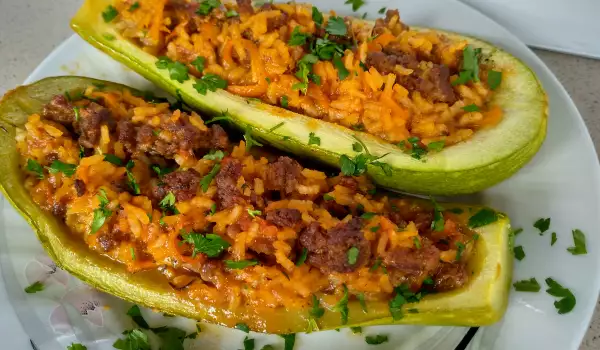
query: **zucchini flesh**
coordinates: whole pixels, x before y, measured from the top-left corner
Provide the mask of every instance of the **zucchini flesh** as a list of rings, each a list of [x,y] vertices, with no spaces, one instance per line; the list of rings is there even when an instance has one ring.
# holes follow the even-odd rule
[[[250,101],[222,90],[201,95],[194,89],[192,80],[181,83],[170,79],[168,71],[155,67],[156,58],[120,35],[112,23],[104,23],[101,14],[112,0],[86,0],[72,21],[71,26],[83,39],[127,66],[173,95],[177,94],[190,106],[205,113],[214,115],[227,111],[237,126],[249,130],[258,138],[287,152],[318,159],[327,164],[339,167],[339,157],[344,154],[352,156],[358,154],[352,149],[357,136],[361,139],[373,155],[389,154],[381,160],[391,166],[391,176],[385,174],[381,167],[369,166],[368,173],[374,182],[383,187],[415,193],[439,195],[452,195],[478,192],[508,178],[529,161],[539,149],[546,135],[547,115],[547,105],[546,96],[534,73],[518,59],[508,53],[485,42],[471,37],[445,32],[450,38],[467,40],[472,46],[481,48],[483,54],[489,56],[497,68],[504,72],[502,86],[496,90],[490,105],[500,106],[503,111],[503,120],[493,128],[478,131],[468,140],[444,149],[438,153],[427,155],[426,162],[414,159],[396,146],[366,133],[354,131],[339,125],[319,120],[263,103]],[[308,145],[310,132],[323,136],[320,145]],[[273,131],[269,130],[282,122],[286,123]]]
[[[282,309],[267,309],[241,308],[233,310],[219,309],[209,304],[193,301],[173,289],[158,271],[149,271],[132,274],[126,270],[125,266],[90,250],[83,240],[70,234],[65,225],[50,213],[43,210],[34,203],[23,183],[23,175],[19,167],[19,154],[16,148],[15,135],[17,128],[22,127],[31,113],[40,113],[43,106],[54,96],[68,91],[83,89],[94,83],[104,84],[108,89],[122,89],[123,85],[80,77],[58,77],[45,79],[31,85],[20,87],[7,93],[0,102],[0,154],[4,160],[0,174],[0,189],[12,205],[30,224],[48,254],[58,265],[83,281],[103,291],[132,302],[167,313],[225,325],[232,327],[242,319],[252,330],[273,333],[289,333],[307,331],[309,310],[289,311]],[[510,225],[508,218],[499,213],[499,219],[493,223],[475,230],[479,235],[469,267],[473,272],[468,282],[463,288],[448,292],[425,296],[418,304],[406,304],[403,309],[416,308],[418,313],[405,313],[401,320],[392,320],[387,301],[368,302],[368,312],[364,313],[358,301],[349,302],[349,320],[347,325],[341,325],[340,313],[332,311],[333,305],[323,305],[328,309],[319,321],[320,330],[333,329],[342,326],[357,326],[394,324],[483,326],[496,322],[501,318],[507,306],[512,270],[512,250],[509,237]],[[463,209],[464,215],[477,212],[477,206],[453,205],[450,207]]]

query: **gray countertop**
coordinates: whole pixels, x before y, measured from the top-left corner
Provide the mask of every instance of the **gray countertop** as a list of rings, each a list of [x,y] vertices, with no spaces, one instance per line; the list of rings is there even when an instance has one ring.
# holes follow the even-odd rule
[[[0,0],[0,63],[0,95],[21,83],[30,73],[55,47],[72,34],[68,24],[70,19],[80,4],[79,0],[60,0],[46,1],[24,0]],[[600,121],[597,116],[600,111],[600,61],[540,50],[534,50],[555,74],[573,99],[584,119],[597,149],[600,144]],[[600,305],[597,305],[595,314],[580,350],[600,349]]]

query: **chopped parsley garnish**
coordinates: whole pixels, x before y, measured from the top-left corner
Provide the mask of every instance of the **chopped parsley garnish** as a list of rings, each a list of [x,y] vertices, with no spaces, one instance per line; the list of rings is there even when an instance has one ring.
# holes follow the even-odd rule
[[[386,7],[383,7],[379,9],[378,12],[380,14],[384,14],[386,11]]]
[[[443,149],[445,145],[445,141],[441,140],[442,141],[437,141],[429,143],[427,146],[428,151],[432,151],[439,152]]]
[[[129,12],[132,12],[136,10],[140,7],[140,5],[139,1],[137,1],[131,5],[128,9]]]
[[[352,246],[354,247],[349,248],[347,252],[347,259],[349,264],[352,265],[356,264],[359,254],[360,253],[359,248]]]
[[[444,208],[440,205],[437,202],[433,197],[430,197],[431,201],[433,205],[434,211],[434,216],[433,220],[431,224],[431,228],[435,231],[439,232],[443,231],[445,226],[445,222],[443,214]]]
[[[237,323],[235,326],[235,328],[246,333],[249,333],[250,331],[250,329],[248,325],[244,323]]]
[[[312,19],[315,23],[316,25],[321,26],[322,26],[324,17],[323,16],[321,12],[319,11],[317,7],[313,6],[312,7]]]
[[[370,269],[371,272],[375,272],[380,266],[382,262],[382,259],[378,257],[377,257],[373,265]]]
[[[335,198],[329,194],[328,195],[327,193],[323,195],[323,199],[326,201],[335,200]]]
[[[79,121],[81,116],[80,115],[80,107],[78,106],[74,106],[73,108],[75,119],[75,121]]]
[[[291,46],[301,46],[306,44],[307,43],[307,39],[311,36],[309,33],[304,33],[300,31],[300,26],[295,26],[288,41],[288,45]]]
[[[370,230],[371,232],[375,232],[379,231],[380,227],[380,225],[376,225],[378,226],[374,226],[370,228]]]
[[[193,259],[198,253],[204,254],[210,258],[216,258],[220,256],[222,252],[231,245],[226,241],[219,235],[210,233],[203,235],[199,233],[190,232],[188,233],[183,233],[186,231],[182,231],[182,235],[181,235],[183,241],[189,244],[193,247],[192,256]]]
[[[577,229],[573,230],[572,229],[572,234],[574,242],[574,246],[572,247],[567,248],[567,251],[571,253],[573,255],[583,255],[587,254],[586,243],[585,235],[584,234],[581,230]]]
[[[353,12],[355,12],[361,7],[365,4],[364,0],[346,0],[345,3],[346,4],[351,4]]]
[[[217,210],[216,203],[213,203],[210,208],[210,215],[214,215],[215,214]]]
[[[340,156],[340,168],[343,175],[350,176],[359,176],[367,171],[367,165],[371,164],[380,167],[386,176],[392,176],[392,169],[389,164],[378,161],[380,159],[388,155],[388,153],[378,157],[370,154],[366,146],[361,140],[354,136],[364,149],[365,153],[361,153],[357,155],[352,159],[349,156],[345,155]]]
[[[313,53],[319,58],[323,60],[331,60],[335,53],[343,54],[344,50],[343,46],[340,45],[328,39],[324,38],[317,38],[315,42]]]
[[[116,340],[113,345],[114,349],[129,350],[150,350],[151,348],[149,343],[148,336],[139,329],[134,329],[132,330],[127,330],[122,333],[125,337]]]
[[[284,124],[285,126],[285,122],[281,122],[277,124],[268,130],[269,134],[270,133],[283,126]]]
[[[108,23],[112,21],[117,17],[118,13],[117,9],[113,6],[112,5],[108,5],[104,11],[103,10],[102,15],[104,22]]]
[[[469,218],[468,223],[469,228],[476,228],[484,226],[492,223],[498,221],[498,214],[493,210],[486,208],[484,208],[479,210],[479,211]]]
[[[362,14],[364,15],[361,16],[362,19],[365,19],[368,15],[368,13],[366,12]]]
[[[141,313],[141,308],[140,310],[139,306],[134,304],[127,312],[126,314],[131,317],[134,322],[140,327],[144,329],[148,329],[150,328],[148,324],[143,317]]]
[[[539,292],[541,288],[541,287],[535,278],[529,278],[531,279],[527,280],[516,281],[513,285],[516,291],[525,292]]]
[[[402,284],[394,289],[396,293],[393,299],[389,302],[389,306],[390,312],[394,320],[398,320],[403,317],[402,308],[404,304],[410,303],[414,303],[419,302],[424,295],[424,292],[413,293],[407,284]]]
[[[221,150],[211,150],[210,152],[203,156],[203,159],[210,160],[214,160],[218,161],[222,160],[225,156],[225,153]]]
[[[366,343],[370,345],[378,345],[383,343],[388,342],[388,336],[386,335],[376,335],[372,336],[366,336],[365,339]]]
[[[284,96],[281,97],[280,102],[281,106],[285,108],[289,107],[288,106],[288,97],[284,95]]]
[[[255,348],[255,340],[246,336],[243,341],[244,349],[245,350],[254,350]]]
[[[471,45],[467,45],[463,50],[463,60],[461,70],[459,74],[459,77],[452,82],[453,87],[455,85],[465,84],[470,81],[479,82],[479,57],[481,53],[481,49],[479,48],[474,49]]]
[[[411,308],[406,310],[408,311],[406,312],[414,314],[419,313],[419,310],[415,308]]]
[[[130,159],[126,165],[126,174],[128,181],[128,185],[131,189],[135,195],[139,195],[141,192],[138,184],[131,170],[134,166],[135,165],[133,161],[131,160]]]
[[[362,219],[366,219],[367,220],[371,219],[377,215],[376,213],[370,212],[366,212],[364,213],[360,216]]]
[[[312,144],[316,145],[320,145],[321,141],[320,137],[316,136],[314,132],[310,132],[309,135],[308,145],[312,145]]]
[[[301,266],[305,261],[307,257],[308,251],[308,249],[303,247],[302,252],[298,258],[295,264],[297,266]]]
[[[248,214],[252,217],[255,217],[263,214],[262,213],[260,210],[253,210],[249,208],[247,210]]]
[[[410,153],[411,157],[418,160],[422,159],[422,157],[428,153],[428,149],[422,146],[421,141],[418,137],[409,137],[406,141],[405,141],[401,141],[398,145],[398,147],[405,151]],[[405,145],[407,140],[411,147],[409,148]]]
[[[87,350],[87,347],[79,343],[72,343],[71,345],[67,346],[67,350]]]
[[[547,231],[549,229],[551,221],[551,218],[540,218],[532,225],[539,230],[541,235]]]
[[[284,350],[293,350],[295,344],[295,340],[296,334],[294,333],[290,333],[292,334],[284,334],[278,335],[284,339]]]
[[[576,303],[576,299],[570,290],[562,286],[557,282],[551,278],[547,278],[545,281],[549,288],[545,291],[549,294],[560,299],[554,302],[554,306],[558,311],[559,314],[564,314],[569,312],[575,307]]]
[[[310,310],[309,311],[309,315],[314,318],[317,319],[321,318],[324,314],[326,310],[322,307],[320,307],[320,303],[319,300],[316,295],[312,294],[312,306]]]
[[[524,251],[522,246],[515,246],[513,250],[515,258],[520,261],[524,259],[526,255]]]
[[[211,91],[214,92],[218,89],[226,89],[228,84],[227,81],[223,79],[219,76],[215,74],[210,73],[203,75],[199,80],[198,78],[193,86],[196,90],[196,91],[202,95],[206,95],[207,91]]]
[[[341,56],[339,53],[335,53],[337,54],[334,54],[332,62],[338,71],[338,75],[340,80],[344,80],[349,74],[349,72],[344,65],[342,61]]]
[[[240,14],[236,11],[232,9],[233,10],[228,10],[226,13],[226,17],[229,18],[234,17],[238,17],[239,15]]]
[[[204,69],[205,61],[206,61],[205,57],[199,56],[195,58],[191,63],[197,71],[201,73]]]
[[[44,290],[44,286],[42,282],[38,281],[36,281],[24,289],[25,292],[29,294],[31,294],[42,291]]]
[[[353,334],[361,334],[362,332],[362,327],[350,327],[350,331],[351,330]]]
[[[479,107],[475,104],[471,104],[463,107],[461,108],[466,112],[475,112],[480,111]]]
[[[220,170],[221,166],[217,162],[213,167],[210,172],[201,179],[200,183],[202,190],[202,191],[206,193],[208,189],[210,184],[215,176],[217,175]]]
[[[433,279],[429,276],[428,276],[423,280],[423,284],[428,285],[433,285],[434,283]]]
[[[112,211],[107,208],[107,206],[110,202],[107,197],[106,193],[104,189],[100,189],[97,195],[99,202],[99,208],[93,210],[93,220],[91,226],[91,234],[96,233],[104,224],[107,218],[108,218],[112,215]]]
[[[173,192],[169,192],[159,203],[159,207],[164,211],[169,211],[175,214],[180,214],[175,205],[176,199],[176,198]]]
[[[421,249],[422,247],[422,246],[421,242],[417,236],[413,236],[413,243],[416,249]]]
[[[464,243],[460,242],[456,242],[455,244],[457,248],[455,260],[456,262],[460,261],[463,253],[466,247]]]
[[[343,18],[338,16],[331,16],[329,18],[325,29],[328,34],[334,35],[345,36],[347,33],[347,28],[346,23],[345,23]]]
[[[117,166],[122,166],[122,160],[118,157],[116,155],[110,154],[105,154],[105,155],[103,160],[108,162]]]
[[[80,145],[79,148],[79,158],[81,159],[85,158],[85,151],[84,147]]]
[[[50,173],[55,174],[59,172],[62,172],[65,176],[70,177],[75,173],[77,166],[78,165],[65,163],[59,160],[54,160],[49,167],[47,167]]]
[[[361,144],[357,142],[355,142],[354,144],[353,142],[352,148],[353,146],[353,151],[358,152],[362,152],[363,148]]]
[[[165,56],[160,56],[155,64],[157,68],[162,69],[167,69],[169,73],[171,79],[182,83],[187,80],[189,80],[188,67],[183,64],[184,63],[178,62],[173,62],[170,58]]]
[[[502,79],[502,72],[495,71],[493,70],[489,70],[488,72],[487,81],[488,85],[492,91],[493,90],[494,90],[500,86]]]
[[[161,343],[160,349],[179,350],[184,350],[183,343],[186,338],[195,339],[197,332],[192,333],[187,336],[185,331],[175,327],[171,327],[163,326],[164,327],[152,328],[152,331],[161,339]]]
[[[219,0],[206,0],[202,2],[201,2],[196,12],[197,14],[202,15],[208,15],[213,9],[218,8],[221,4]]]
[[[131,247],[130,248],[130,253],[132,260],[136,260],[135,248]]]
[[[155,165],[151,165],[150,167],[157,175],[160,178],[164,177],[165,175],[174,171],[176,169],[174,168],[162,168],[158,165],[154,164]]]
[[[262,147],[263,145],[255,139],[254,138],[250,130],[246,130],[246,131],[243,136],[246,143],[246,152],[249,152],[250,150],[253,146],[257,146]]]
[[[340,312],[341,316],[342,325],[343,325],[347,324],[348,320],[349,311],[348,304],[349,295],[348,294],[348,290],[347,286],[343,283],[343,295],[341,299],[334,305],[332,310],[335,312]]]
[[[358,293],[357,296],[358,299],[362,309],[364,313],[366,313],[368,312],[364,293]]]
[[[219,121],[223,120],[227,121],[231,121],[232,117],[231,116],[227,111],[223,112],[221,116],[214,117],[206,121],[205,122],[206,125]]]
[[[40,164],[40,163],[35,160],[31,159],[28,159],[27,162],[26,169],[31,172],[35,174],[38,179],[43,179],[44,177],[43,167]]]
[[[516,236],[523,232],[523,228],[515,228],[517,229],[513,229],[511,230],[514,236]]]
[[[254,259],[250,260],[242,260],[238,261],[228,260],[224,260],[225,264],[226,267],[230,269],[243,269],[247,267],[257,265],[258,261]]]
[[[552,246],[556,243],[557,239],[557,235],[556,232],[552,232],[551,237],[551,246]]]

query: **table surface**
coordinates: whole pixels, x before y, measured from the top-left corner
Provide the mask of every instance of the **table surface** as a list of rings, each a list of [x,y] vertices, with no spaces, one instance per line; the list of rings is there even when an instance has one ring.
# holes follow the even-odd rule
[[[24,0],[0,0],[0,81],[0,95],[23,82],[28,75],[55,47],[72,34],[68,24],[70,19],[80,4],[81,0],[60,0],[46,1]],[[573,99],[584,119],[597,149],[600,145],[600,119],[596,117],[600,112],[600,61],[540,50],[534,50],[555,74]],[[15,345],[7,347],[16,350],[26,349],[27,340],[21,330],[17,331],[11,323],[15,321],[13,310],[3,310],[0,314],[0,338],[6,346],[6,341]],[[594,317],[585,338],[580,346],[580,350],[600,349],[600,304],[597,304]],[[6,297],[4,290],[0,290],[0,302]]]

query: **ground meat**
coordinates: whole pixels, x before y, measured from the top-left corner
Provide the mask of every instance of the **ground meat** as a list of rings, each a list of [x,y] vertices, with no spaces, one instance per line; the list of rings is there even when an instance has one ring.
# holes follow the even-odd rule
[[[381,18],[377,19],[372,31],[372,36],[379,35],[385,33],[385,27],[386,29],[393,18],[395,16],[400,20],[399,10],[395,9],[391,9],[386,12],[385,20]],[[403,31],[409,29],[409,27],[400,21],[401,27]]]
[[[259,254],[272,255],[275,253],[275,248],[273,247],[273,243],[276,239],[276,237],[268,238],[270,237],[258,236],[260,237],[255,237],[249,245],[248,248]]]
[[[318,222],[313,222],[299,234],[299,243],[301,247],[308,249],[307,262],[320,269],[323,273],[338,272],[350,272],[367,264],[371,255],[370,243],[366,240],[362,231],[362,222],[360,218],[354,218],[347,223],[341,223],[327,231],[322,228]],[[348,251],[353,247],[358,248],[358,256],[355,264],[350,264],[348,260]]]
[[[301,221],[302,215],[300,211],[296,209],[282,208],[283,209],[278,209],[267,212],[266,216],[266,220],[278,226],[283,227],[294,227],[297,223]]]
[[[110,231],[100,231],[97,238],[98,242],[104,251],[107,252],[118,246],[121,242],[130,240],[130,233],[125,233],[120,230],[119,225],[114,225]]]
[[[64,217],[66,213],[67,207],[67,205],[63,202],[60,199],[52,204],[52,206],[51,210],[54,215],[60,217]]]
[[[85,182],[79,179],[75,179],[74,184],[75,189],[78,197],[80,197],[84,195],[86,191],[86,186]]]
[[[214,123],[211,127],[211,146],[212,148],[221,149],[227,149],[229,146],[229,141],[228,136],[224,129],[220,126]]]
[[[253,14],[254,12],[254,10],[252,6],[252,1],[250,0],[236,0],[236,2],[238,6],[238,12],[241,14]]]
[[[356,178],[348,176],[342,176],[341,178],[340,176],[340,181],[338,185],[345,187],[353,191],[354,192],[358,192],[359,188],[359,184]]]
[[[43,107],[42,116],[47,119],[55,121],[64,125],[70,126],[75,120],[75,114],[72,103],[68,102],[64,95],[58,95],[53,97],[51,101]]]
[[[117,139],[124,147],[126,151],[130,153],[134,153],[135,149],[136,139],[136,130],[133,123],[126,120],[123,120],[118,122],[116,130],[117,134]]]
[[[84,108],[80,108],[80,118],[75,123],[76,132],[80,135],[79,140],[79,144],[87,148],[94,148],[98,143],[101,131],[101,125],[106,124],[111,130],[114,123],[109,110],[94,102]]]
[[[295,190],[296,186],[301,179],[303,179],[303,175],[301,174],[302,168],[298,162],[288,157],[283,156],[278,158],[276,162],[269,164],[266,175],[265,187],[269,190],[276,190],[285,192],[286,194],[290,194]]]
[[[125,173],[124,172],[122,176],[116,180],[111,181],[111,185],[114,191],[119,192],[127,192],[131,189],[130,188],[128,184],[128,180]]]
[[[432,275],[438,269],[440,262],[440,251],[423,238],[421,249],[411,248],[396,248],[386,254],[383,258],[383,264],[386,266],[390,280],[395,285],[406,283],[413,288],[418,289],[425,278]]]
[[[350,214],[350,212],[349,208],[336,202],[334,201],[336,200],[331,200],[321,202],[321,206],[329,212],[332,216],[337,218],[341,220],[345,217]]]
[[[153,189],[153,194],[160,196],[155,199],[161,199],[171,191],[175,196],[177,201],[185,201],[189,200],[195,196],[202,176],[194,169],[187,169],[189,170],[178,171],[167,174],[162,179],[163,185],[158,187],[162,187],[162,189]]]
[[[237,187],[237,182],[242,173],[242,164],[239,160],[232,158],[225,158],[221,163],[221,168],[218,174],[216,175],[215,180],[217,187],[217,193],[219,208],[223,209],[231,207],[235,205],[244,203],[244,199],[241,192]]]
[[[271,17],[267,19],[267,31],[272,31],[277,30],[282,27],[286,26],[289,20],[287,13],[280,9],[281,14],[276,17]],[[267,11],[278,10],[272,3],[266,3],[260,7],[259,11],[262,12]]]
[[[439,292],[453,290],[462,287],[466,282],[468,278],[467,272],[465,267],[463,264],[455,263],[442,263],[436,274],[433,276],[434,284],[434,290]]]
[[[419,91],[426,98],[435,102],[441,102],[454,103],[456,100],[456,96],[450,82],[450,71],[448,67],[444,65],[436,64],[430,69],[425,71],[420,68],[417,58],[401,51],[397,47],[388,45],[382,52],[371,52],[367,54],[366,65],[369,67],[374,67],[382,74],[394,73],[397,64],[414,71],[409,75],[396,74],[396,82],[403,86],[410,91]]]

